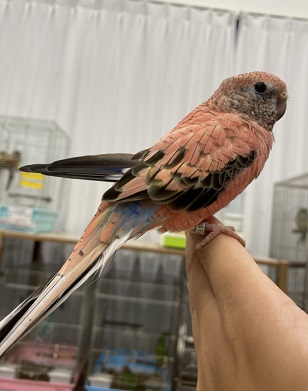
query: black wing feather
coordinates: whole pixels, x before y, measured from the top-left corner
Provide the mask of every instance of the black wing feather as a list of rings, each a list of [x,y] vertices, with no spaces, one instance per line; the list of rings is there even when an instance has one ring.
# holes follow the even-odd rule
[[[80,179],[98,181],[116,182],[124,175],[126,171],[136,165],[139,161],[138,159],[134,159],[132,154],[126,154],[110,154],[90,155],[60,160],[54,162],[50,164],[36,164],[24,166],[19,169],[22,171],[40,173],[44,175],[69,178],[76,179]]]

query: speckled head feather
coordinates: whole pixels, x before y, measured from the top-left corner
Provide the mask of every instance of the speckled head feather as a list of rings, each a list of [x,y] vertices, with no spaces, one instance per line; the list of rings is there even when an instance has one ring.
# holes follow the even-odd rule
[[[208,103],[226,112],[236,112],[240,114],[245,115],[254,120],[260,125],[269,131],[271,131],[275,122],[282,117],[286,109],[286,101],[288,97],[286,85],[281,79],[274,75],[269,73],[258,71],[260,72],[254,72],[242,74],[231,78],[225,79],[209,100]]]

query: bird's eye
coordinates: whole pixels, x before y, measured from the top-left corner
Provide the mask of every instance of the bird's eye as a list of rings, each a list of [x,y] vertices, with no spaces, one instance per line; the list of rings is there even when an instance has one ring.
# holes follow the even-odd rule
[[[264,93],[266,91],[267,87],[265,83],[263,82],[259,82],[255,84],[254,87],[255,91],[260,94]]]

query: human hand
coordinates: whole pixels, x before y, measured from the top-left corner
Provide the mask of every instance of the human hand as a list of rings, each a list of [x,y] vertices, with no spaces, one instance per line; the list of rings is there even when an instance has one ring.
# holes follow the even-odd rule
[[[256,390],[267,391],[301,391],[308,390],[308,316],[266,276],[245,249],[233,238],[220,234],[199,251],[195,250],[202,237],[187,231],[186,264],[193,334],[198,365],[198,391],[220,390],[225,391],[251,391]],[[220,222],[213,217],[208,222],[213,223]]]

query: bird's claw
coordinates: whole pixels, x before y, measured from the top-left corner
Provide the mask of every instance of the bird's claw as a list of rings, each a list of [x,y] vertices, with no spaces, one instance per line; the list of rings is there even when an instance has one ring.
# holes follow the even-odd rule
[[[199,224],[191,231],[199,235],[206,235],[202,241],[196,246],[197,250],[200,250],[219,234],[222,233],[231,237],[239,241],[242,246],[245,247],[245,242],[235,231],[234,227],[232,226],[224,226],[226,225],[215,223],[217,224],[206,223],[208,222],[203,222]],[[206,232],[210,232],[207,235]]]

